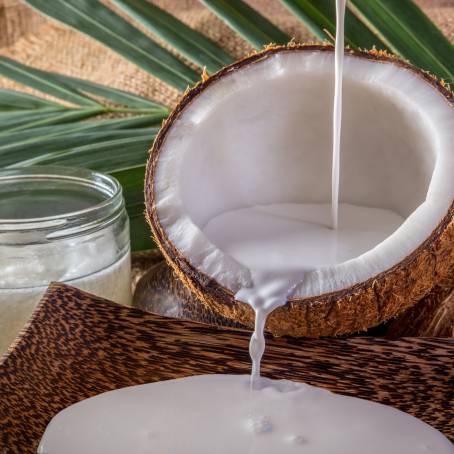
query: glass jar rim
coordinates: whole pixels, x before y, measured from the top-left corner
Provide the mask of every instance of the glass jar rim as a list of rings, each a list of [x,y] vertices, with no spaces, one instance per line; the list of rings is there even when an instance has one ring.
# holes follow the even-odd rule
[[[118,180],[111,176],[99,172],[77,167],[55,166],[30,166],[28,167],[19,167],[0,170],[0,193],[2,185],[21,184],[31,184],[39,182],[68,184],[75,188],[84,189],[88,193],[102,197],[100,201],[84,208],[59,212],[55,214],[40,216],[13,218],[0,218],[0,233],[36,230],[45,231],[47,235],[53,233],[57,236],[66,236],[76,233],[75,230],[80,231],[94,228],[95,224],[99,227],[118,215],[124,208],[122,188]]]

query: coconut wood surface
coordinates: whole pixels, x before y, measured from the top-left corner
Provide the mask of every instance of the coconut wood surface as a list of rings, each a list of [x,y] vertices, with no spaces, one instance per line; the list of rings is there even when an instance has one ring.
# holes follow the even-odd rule
[[[54,284],[49,290],[22,335],[0,365],[0,454],[33,454],[48,422],[57,412],[75,402],[104,391],[131,385],[204,373],[226,373],[247,374],[250,369],[248,350],[249,332],[242,330],[214,328],[203,324],[166,318],[115,304],[64,285]],[[454,339],[408,338],[394,341],[381,338],[298,340],[282,338],[268,341],[263,366],[264,375],[275,378],[287,378],[325,387],[331,390],[392,405],[418,417],[438,428],[454,441]]]

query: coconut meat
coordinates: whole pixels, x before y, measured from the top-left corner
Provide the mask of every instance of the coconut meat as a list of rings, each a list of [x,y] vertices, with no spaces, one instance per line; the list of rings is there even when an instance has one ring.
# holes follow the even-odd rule
[[[206,226],[215,218],[237,210],[295,205],[329,205],[331,194],[331,157],[333,89],[333,54],[328,51],[279,52],[235,70],[212,83],[187,105],[168,132],[160,151],[154,182],[155,203],[160,223],[170,241],[199,270],[233,292],[253,286],[256,269],[228,253],[228,248],[206,233]],[[454,111],[444,96],[417,74],[394,63],[373,61],[348,54],[344,63],[344,98],[342,126],[340,201],[346,206],[357,206],[394,213],[396,222],[392,229],[357,255],[335,263],[320,263],[306,269],[290,296],[307,297],[343,289],[364,281],[396,265],[424,242],[446,214],[454,197],[454,155],[451,148],[454,138]]]

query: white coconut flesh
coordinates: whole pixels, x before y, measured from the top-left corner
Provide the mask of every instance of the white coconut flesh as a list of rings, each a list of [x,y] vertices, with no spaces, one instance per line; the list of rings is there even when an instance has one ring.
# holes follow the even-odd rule
[[[310,234],[301,235],[292,243],[299,225],[279,230],[279,219],[290,216],[310,223],[315,209],[320,211],[317,221],[330,219],[333,87],[333,53],[317,51],[279,52],[239,68],[214,81],[188,104],[171,126],[161,146],[153,183],[156,209],[160,224],[169,240],[194,267],[234,294],[257,285],[257,280],[272,283],[275,275],[295,283],[286,297],[305,298],[348,288],[375,276],[401,262],[425,241],[447,213],[454,196],[454,110],[445,97],[433,86],[416,73],[391,62],[370,60],[346,54],[344,69],[344,93],[340,189],[340,237],[344,228],[358,222],[358,232],[345,236],[343,252],[333,255],[322,253],[316,261],[311,253],[318,244]],[[361,236],[361,230],[377,231],[375,235]],[[220,231],[212,226],[216,224],[230,227]],[[276,241],[274,235],[285,237],[288,242]],[[250,240],[258,239],[249,254]],[[332,233],[326,224],[327,242]],[[363,214],[355,213],[360,206]]]

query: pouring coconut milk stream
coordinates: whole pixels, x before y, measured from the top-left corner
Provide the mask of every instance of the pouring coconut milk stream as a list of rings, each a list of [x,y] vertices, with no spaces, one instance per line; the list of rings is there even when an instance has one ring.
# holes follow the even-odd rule
[[[122,454],[126,452],[188,454],[215,452],[219,454],[290,453],[321,454],[347,452],[351,454],[381,454],[385,452],[404,454],[454,454],[454,447],[441,433],[415,418],[390,407],[354,398],[334,394],[322,389],[299,383],[260,378],[260,364],[265,348],[264,328],[268,314],[285,303],[299,285],[304,285],[304,274],[320,267],[335,265],[360,255],[384,240],[402,223],[403,218],[390,210],[339,204],[340,145],[342,104],[342,74],[344,50],[344,20],[346,0],[336,0],[337,18],[335,61],[335,88],[333,117],[332,204],[282,204],[257,206],[226,212],[211,219],[204,227],[204,233],[219,247],[251,270],[253,286],[241,288],[235,295],[237,299],[251,305],[255,312],[255,328],[250,343],[252,376],[216,375],[198,376],[131,387],[102,394],[69,407],[54,418],[48,427],[38,450],[41,454]],[[275,234],[272,241],[263,248],[264,240],[270,232]]]
[[[260,364],[265,348],[264,332],[267,315],[276,308],[285,304],[288,298],[302,279],[300,274],[297,270],[291,277],[283,278],[266,274],[256,275],[254,289],[242,289],[236,294],[236,298],[249,304],[255,309],[255,328],[250,343],[250,354],[252,361],[251,387],[254,387],[254,383],[260,376]],[[332,237],[328,242],[332,254],[336,252],[336,243],[338,239],[339,213],[340,158],[342,113],[342,93],[344,46],[344,32],[346,0],[336,0],[336,28],[335,51],[335,81],[333,119],[332,182],[331,213],[331,226],[334,232],[325,232],[315,244],[326,244],[324,238],[327,234]],[[318,207],[305,207],[310,216],[315,215],[323,226],[323,213],[317,213]],[[377,210],[370,210],[370,220],[374,221],[371,226],[377,225],[378,218],[384,214]],[[399,225],[400,221],[397,217],[390,220],[390,226],[395,227]],[[290,216],[295,213],[290,208]],[[385,228],[383,233],[391,233]],[[317,254],[323,254],[323,250],[319,250]],[[306,264],[311,265],[311,260]],[[226,221],[223,216],[222,222]],[[210,224],[212,229],[213,220]],[[312,260],[312,265],[316,264]],[[353,207],[349,208],[356,211]]]

